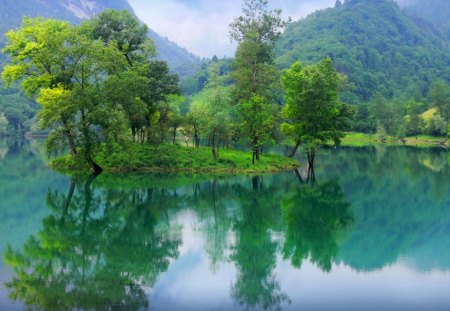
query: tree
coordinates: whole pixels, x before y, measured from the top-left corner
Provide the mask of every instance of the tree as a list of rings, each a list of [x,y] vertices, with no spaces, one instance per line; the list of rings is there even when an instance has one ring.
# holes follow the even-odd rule
[[[282,30],[286,27],[287,23],[281,19],[281,10],[268,10],[268,0],[245,0],[243,7],[243,16],[237,17],[230,26],[230,38],[238,43],[234,65],[234,71],[231,76],[235,82],[234,89],[234,101],[239,104],[238,111],[241,116],[241,120],[246,128],[250,129],[244,134],[251,135],[250,140],[252,144],[253,159],[259,160],[260,156],[261,138],[257,136],[259,132],[266,130],[254,127],[258,124],[262,124],[265,122],[259,122],[252,124],[246,123],[255,120],[245,113],[257,111],[271,111],[271,92],[278,79],[277,70],[274,61],[274,54],[273,52],[275,40],[280,36]]]
[[[147,112],[145,116],[147,124],[147,142],[164,141],[165,139],[165,133],[160,132],[165,128],[169,127],[167,123],[170,110],[169,102],[173,95],[180,95],[180,90],[178,86],[179,78],[178,76],[170,73],[170,72],[166,61],[152,60],[150,63],[150,69],[147,74],[148,84],[146,88],[146,92],[143,98],[144,101],[147,106]],[[152,133],[156,130],[160,133]],[[161,137],[153,137],[157,134]]]
[[[269,104],[265,98],[261,96],[256,95],[249,100],[242,101],[239,105],[237,109],[240,115],[241,121],[239,129],[242,137],[241,139],[246,145],[250,144],[252,147],[252,154],[253,152],[252,160],[253,164],[260,159],[260,155],[261,149],[264,144],[271,143],[274,141],[274,134],[276,125],[278,110],[276,106]]]
[[[446,136],[449,127],[448,126],[449,123],[444,120],[439,114],[436,114],[432,117],[430,125],[430,130],[433,135],[442,136]]]
[[[435,107],[438,109],[439,113],[444,119],[446,122],[450,121],[450,88],[445,82],[440,80],[434,83],[429,93],[429,98],[433,107]]]
[[[137,61],[141,62],[151,56],[156,56],[156,51],[153,43],[148,37],[148,27],[144,24],[140,23],[129,11],[125,10],[120,11],[109,9],[99,14],[90,21],[87,24],[92,34],[93,38],[101,40],[106,44],[113,42],[125,57],[129,65],[132,66]]]
[[[307,152],[309,165],[313,168],[315,157],[315,153],[318,145],[332,141],[338,145],[344,135],[344,130],[348,128],[352,114],[350,107],[342,103],[338,99],[338,93],[340,77],[334,68],[330,58],[326,58],[316,65],[304,67],[298,62],[294,63],[290,69],[286,70],[282,78],[283,83],[286,95],[286,104],[283,109],[282,114],[286,121],[281,126],[282,132],[294,140],[295,145],[289,156],[294,156],[300,144],[304,146]]]
[[[219,65],[213,62],[208,68],[208,73],[209,79],[203,91],[195,97],[191,105],[190,117],[195,119],[195,123],[192,123],[195,131],[200,129],[202,133],[207,139],[211,147],[212,156],[215,161],[219,158],[219,146],[221,142],[228,142],[232,133],[232,122],[231,118],[232,112],[230,87],[225,86],[226,76],[221,76]],[[198,133],[194,133],[194,136],[198,135]]]
[[[130,105],[130,101],[121,104],[122,96],[115,98],[117,85],[125,89],[133,90],[134,78],[141,74],[137,71],[133,72],[133,78],[120,80],[130,71],[126,58],[117,45],[93,39],[89,30],[89,22],[80,26],[72,26],[59,20],[25,19],[21,28],[7,33],[8,42],[4,51],[11,56],[11,64],[4,68],[3,77],[8,84],[17,81],[22,81],[21,87],[30,96],[37,96],[37,102],[44,108],[38,113],[43,128],[50,129],[51,133],[47,141],[49,151],[64,150],[67,143],[73,156],[77,156],[80,149],[83,151],[81,157],[97,174],[103,170],[94,160],[95,150],[103,140],[112,139],[119,143],[119,133],[126,130],[126,114],[122,104]]]
[[[413,100],[406,102],[406,111],[408,115],[405,117],[406,123],[406,133],[411,136],[420,134],[421,133],[424,126],[424,121],[421,115],[424,110],[423,105],[424,107],[424,105]]]

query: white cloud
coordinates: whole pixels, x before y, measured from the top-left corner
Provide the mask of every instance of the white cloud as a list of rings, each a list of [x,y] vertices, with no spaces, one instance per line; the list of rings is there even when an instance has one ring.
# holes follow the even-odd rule
[[[229,25],[235,17],[241,14],[242,0],[162,0],[129,0],[136,13],[151,29],[173,41],[197,55],[204,57],[209,57],[216,55],[220,57],[233,55],[235,47],[229,40]],[[271,0],[270,5],[274,8],[282,8],[285,17],[290,16],[295,20],[304,17],[315,10],[334,5],[335,0]]]

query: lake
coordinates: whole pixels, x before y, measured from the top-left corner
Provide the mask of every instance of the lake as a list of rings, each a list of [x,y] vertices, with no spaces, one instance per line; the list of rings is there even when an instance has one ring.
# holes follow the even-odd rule
[[[378,146],[374,147],[325,149],[318,155],[315,182],[308,180],[303,170],[262,176],[138,175],[109,176],[104,173],[96,178],[71,178],[48,168],[42,141],[7,142],[0,140],[0,310],[23,310],[29,308],[41,310],[337,310],[450,310],[450,157],[446,150]]]

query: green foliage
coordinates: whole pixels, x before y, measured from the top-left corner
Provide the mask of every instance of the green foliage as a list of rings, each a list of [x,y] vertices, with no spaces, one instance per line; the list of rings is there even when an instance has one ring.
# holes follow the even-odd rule
[[[441,116],[448,122],[450,121],[450,85],[441,80],[435,82],[432,87],[429,93],[429,99],[432,106],[436,108]]]
[[[230,141],[233,135],[234,126],[232,124],[233,109],[231,105],[231,88],[224,85],[228,77],[220,75],[220,68],[217,63],[213,63],[208,67],[209,74],[209,78],[204,90],[193,98],[188,116],[190,129],[189,133],[194,136],[195,145],[199,147],[199,138],[204,137],[212,148],[212,157],[217,160],[219,156],[218,151],[221,144],[227,145]]]
[[[273,104],[268,103],[266,99],[260,96],[255,95],[254,97],[249,100],[242,100],[237,107],[238,114],[240,139],[243,144],[252,146],[254,153],[258,154],[263,145],[270,145],[274,143],[277,123],[277,117],[279,113],[279,107]]]
[[[112,43],[117,45],[118,50],[121,51],[126,58],[130,66],[132,66],[135,60],[140,61],[155,55],[155,48],[152,41],[147,36],[148,29],[146,25],[139,22],[133,14],[126,10],[118,11],[109,9],[104,11],[100,14],[92,18],[89,22],[85,23],[85,26],[93,38],[101,40],[106,44]]]
[[[104,146],[96,153],[94,160],[107,172],[156,172],[160,171],[167,172],[222,172],[226,173],[247,172],[271,172],[291,169],[298,166],[298,161],[287,159],[283,156],[268,154],[263,154],[257,164],[252,165],[251,160],[251,154],[240,151],[225,149],[220,150],[220,158],[216,161],[211,156],[211,149],[206,147],[195,148],[164,144],[162,145],[132,144],[125,148],[118,146],[113,147],[109,146]],[[87,170],[86,165],[80,166],[80,162],[76,160],[73,156],[69,155],[54,160],[52,166],[57,169],[72,172]]]
[[[286,121],[281,127],[283,132],[289,137],[292,138],[297,145],[302,144],[308,151],[314,151],[318,145],[323,144],[330,140],[339,145],[340,141],[344,135],[344,131],[349,127],[349,123],[352,113],[350,107],[338,101],[339,77],[333,66],[331,59],[327,58],[316,65],[303,68],[299,62],[294,63],[290,69],[286,70],[282,78],[283,83],[286,95],[286,104],[283,109],[282,114]]]
[[[302,185],[296,193],[286,198],[281,202],[281,206],[283,214],[283,219],[287,226],[286,239],[282,251],[284,259],[290,259],[294,267],[300,268],[303,261],[308,260],[315,264],[323,270],[329,272],[339,252],[338,240],[341,233],[354,222],[350,209],[350,203],[346,201],[345,196],[337,181],[329,181],[324,183],[309,185]]]
[[[301,61],[306,64],[312,64],[326,57],[331,57],[337,70],[348,76],[351,88],[341,94],[341,100],[351,104],[371,101],[377,92],[386,98],[400,98],[407,101],[416,90],[424,97],[432,83],[438,78],[450,80],[450,64],[449,43],[430,31],[421,29],[409,18],[404,15],[394,1],[388,0],[373,1],[367,0],[349,1],[341,6],[319,11],[297,22],[290,24],[276,44],[277,63],[281,68],[286,68],[296,61]]]
[[[131,68],[131,61],[137,59],[136,53],[144,51],[143,45],[145,41],[144,32],[134,29],[137,25],[130,22],[133,17],[123,12],[116,16],[114,12],[108,11],[92,22],[87,22],[80,26],[71,26],[67,23],[58,20],[24,19],[23,25],[19,30],[7,32],[8,44],[4,51],[12,57],[11,64],[4,67],[3,77],[8,84],[21,80],[21,87],[30,96],[37,95],[37,100],[44,109],[38,114],[43,128],[55,130],[51,133],[48,146],[52,152],[63,149],[68,145],[73,155],[78,154],[78,149],[82,149],[84,158],[95,171],[102,170],[91,158],[99,141],[121,142],[125,137],[121,134],[126,132],[126,121],[123,107],[136,103],[135,97],[140,95],[140,89],[130,88],[140,76],[144,79],[142,72]],[[116,22],[115,18],[123,20],[122,28],[129,30],[131,46],[125,48],[126,42],[119,43],[108,37],[108,33],[102,33],[102,42],[94,36],[100,20],[110,20]],[[129,95],[126,101],[121,102],[125,97],[115,92],[119,81],[127,85],[122,86],[129,94],[133,89],[137,92]],[[113,95],[119,95],[116,99]],[[141,67],[146,65],[140,63]]]
[[[243,16],[237,17],[230,26],[230,38],[238,43],[232,75],[234,82],[234,102],[238,104],[238,111],[244,139],[251,143],[253,154],[253,162],[259,159],[261,146],[269,141],[274,134],[274,110],[272,106],[273,97],[278,81],[278,73],[275,66],[273,50],[275,42],[287,24],[281,17],[281,10],[268,10],[268,0],[245,0],[243,7]]]

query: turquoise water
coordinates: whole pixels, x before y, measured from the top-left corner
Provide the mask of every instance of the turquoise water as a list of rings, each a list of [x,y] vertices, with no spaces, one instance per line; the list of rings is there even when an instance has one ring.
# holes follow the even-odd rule
[[[370,310],[450,310],[450,182],[449,153],[442,149],[417,149],[401,147],[340,148],[321,151],[316,170],[316,182],[306,182],[305,172],[300,171],[300,178],[293,172],[259,176],[130,175],[72,179],[46,167],[42,141],[16,143],[0,142],[0,310],[21,310],[29,308],[43,310]]]

